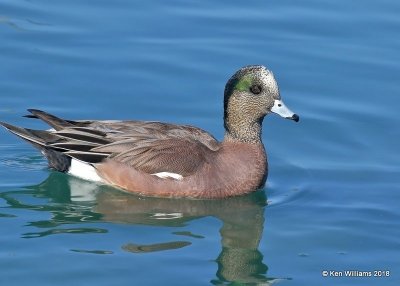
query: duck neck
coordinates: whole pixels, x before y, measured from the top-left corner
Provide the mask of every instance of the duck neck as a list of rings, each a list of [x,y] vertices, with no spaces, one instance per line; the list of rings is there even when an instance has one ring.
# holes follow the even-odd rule
[[[249,121],[247,120],[231,122],[229,119],[225,120],[225,130],[224,141],[231,142],[238,142],[254,144],[262,144],[261,134],[262,132],[262,124],[263,118],[253,121]]]

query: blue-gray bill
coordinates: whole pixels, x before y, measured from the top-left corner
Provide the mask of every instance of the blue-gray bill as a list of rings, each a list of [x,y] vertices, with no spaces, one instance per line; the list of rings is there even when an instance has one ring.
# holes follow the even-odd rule
[[[293,112],[284,104],[282,100],[280,100],[276,99],[272,108],[271,109],[272,112],[277,114],[284,118],[294,120],[292,121],[298,122],[300,118],[299,119],[299,115],[298,115]]]

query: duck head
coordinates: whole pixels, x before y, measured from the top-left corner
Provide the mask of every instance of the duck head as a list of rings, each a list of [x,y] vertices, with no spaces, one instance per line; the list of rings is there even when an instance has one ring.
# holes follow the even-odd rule
[[[298,123],[300,117],[285,106],[281,98],[277,83],[272,72],[263,66],[254,65],[244,67],[237,71],[227,82],[224,93],[224,125],[226,132],[225,136],[227,140],[231,140],[252,143],[256,143],[261,141],[261,128],[262,122],[265,116],[270,113],[275,113],[284,118],[293,120]]]

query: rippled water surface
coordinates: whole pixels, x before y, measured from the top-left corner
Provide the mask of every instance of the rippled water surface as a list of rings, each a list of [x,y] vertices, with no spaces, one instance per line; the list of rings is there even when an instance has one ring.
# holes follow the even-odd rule
[[[249,64],[264,64],[274,71],[286,104],[302,117],[299,125],[271,115],[264,122],[263,140],[268,151],[270,171],[266,189],[248,196],[213,201],[142,198],[47,170],[45,161],[35,149],[5,131],[0,130],[0,285],[262,285],[399,285],[400,254],[400,151],[399,83],[400,65],[400,2],[395,0],[284,1],[98,1],[0,0],[0,120],[31,128],[45,128],[41,122],[21,117],[27,108],[39,108],[70,119],[132,119],[155,120],[196,125],[222,139],[222,95],[225,82],[237,68]],[[368,271],[384,277],[345,277],[345,270]],[[343,277],[332,277],[341,272]]]

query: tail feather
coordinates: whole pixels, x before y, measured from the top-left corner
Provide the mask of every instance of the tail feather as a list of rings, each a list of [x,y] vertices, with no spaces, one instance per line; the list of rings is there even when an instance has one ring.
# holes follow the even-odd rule
[[[49,146],[56,149],[60,149],[64,151],[79,151],[88,152],[92,150],[94,148],[98,146],[97,144],[93,144],[84,142],[75,142],[72,141],[68,142],[63,142],[51,144]]]
[[[25,117],[34,118],[38,118],[42,120],[52,127],[57,131],[66,128],[70,127],[74,127],[75,125],[70,122],[43,111],[35,109],[28,109],[28,111],[33,114]]]
[[[0,122],[0,124],[12,133],[23,139],[27,141],[35,147],[39,149],[43,155],[47,158],[48,162],[50,168],[53,168],[59,171],[64,172],[68,171],[69,165],[70,167],[71,158],[67,156],[60,152],[55,148],[53,150],[49,148],[47,144],[52,141],[55,142],[58,138],[50,133],[45,131],[28,129],[15,126],[4,122]]]
[[[55,134],[58,136],[67,138],[84,142],[91,143],[99,145],[100,144],[106,144],[111,143],[111,141],[101,136],[90,134],[92,133],[77,131],[74,129],[64,129],[66,130],[57,131],[53,134]]]
[[[23,128],[12,125],[4,122],[0,122],[0,126],[1,125],[5,128],[12,133],[29,142],[36,146],[36,147],[41,146],[45,147],[46,145],[46,141],[35,134],[35,132],[32,132],[33,130]]]
[[[70,151],[63,153],[65,154],[80,161],[93,164],[94,163],[99,163],[105,159],[109,156],[109,154],[103,153],[86,152],[82,151]]]
[[[55,131],[35,130],[16,126],[0,121],[0,126],[2,126],[12,133],[25,140],[40,150],[43,155],[47,158],[50,167],[62,172],[70,172],[71,164],[77,160],[84,164],[90,165],[100,162],[108,157],[111,153],[107,152],[98,152],[93,150],[93,148],[106,144],[112,143],[112,140],[108,138],[106,133],[102,131],[90,128],[88,124],[79,122],[67,121],[42,111],[34,109],[28,109],[32,114],[25,117],[41,119],[55,129]]]

